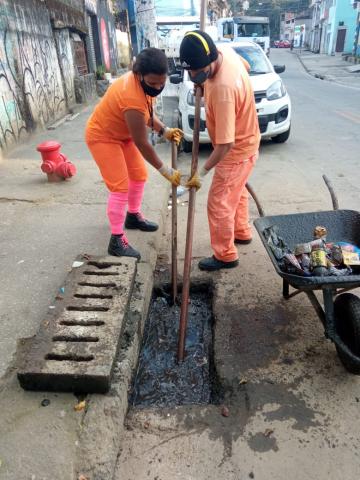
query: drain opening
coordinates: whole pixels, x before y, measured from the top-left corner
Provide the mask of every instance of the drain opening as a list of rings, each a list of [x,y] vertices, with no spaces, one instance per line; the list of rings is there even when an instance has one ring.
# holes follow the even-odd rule
[[[66,310],[71,311],[87,311],[94,312],[98,311],[102,312],[106,312],[110,309],[108,307],[98,306],[68,306],[67,305]]]
[[[145,329],[142,348],[140,353],[138,367],[134,380],[130,400],[131,404],[138,407],[173,407],[178,405],[220,403],[221,394],[214,364],[212,297],[211,288],[208,284],[206,292],[197,290],[195,286],[192,290],[188,321],[186,347],[186,358],[181,364],[177,363],[178,328],[180,313],[180,306],[169,306],[165,297],[154,294]]]
[[[113,295],[97,294],[74,294],[74,297],[79,298],[88,299],[86,298],[101,299],[112,299],[113,297]]]
[[[99,341],[99,337],[93,337],[89,336],[79,337],[62,335],[58,335],[53,337],[53,341],[56,342],[97,342]]]
[[[105,288],[109,288],[116,287],[116,283],[112,282],[97,283],[85,282],[79,282],[78,285],[80,286],[93,287],[100,288],[104,287]]]
[[[91,261],[87,263],[89,264],[88,265],[96,267],[100,269],[104,269],[109,268],[116,266],[116,264],[108,262],[101,262]]]
[[[84,271],[83,273],[84,275],[99,276],[110,276],[119,275],[119,273],[117,272],[104,272],[98,271],[100,272],[88,271]]]
[[[82,321],[78,320],[63,320],[59,322],[60,325],[69,326],[101,326],[105,324],[105,322],[100,320],[86,320]]]
[[[95,358],[94,357],[93,355],[85,355],[65,354],[58,354],[50,353],[45,356],[45,360],[64,361],[87,362],[91,361]]]

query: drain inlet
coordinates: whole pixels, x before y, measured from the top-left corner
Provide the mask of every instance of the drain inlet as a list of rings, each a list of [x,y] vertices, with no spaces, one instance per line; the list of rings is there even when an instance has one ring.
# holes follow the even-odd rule
[[[119,273],[115,271],[113,272],[100,272],[88,271],[84,271],[83,273],[84,275],[97,276],[115,276],[119,275]]]
[[[70,336],[58,335],[53,337],[53,341],[56,342],[97,342],[99,341],[99,337],[93,337],[89,336],[85,337],[80,337]]]
[[[91,287],[100,288],[111,288],[116,287],[116,283],[112,282],[105,283],[99,283],[83,282],[79,282],[78,285],[81,286]]]
[[[217,404],[220,399],[220,390],[213,359],[213,325],[212,302],[212,286],[208,284],[204,290],[202,284],[198,291],[194,285],[191,290],[186,345],[186,356],[182,364],[177,362],[177,349],[180,307],[176,305],[170,307],[163,296],[154,295],[152,301],[145,329],[142,348],[131,394],[130,403],[139,408],[158,407],[170,407],[193,404]],[[159,291],[165,291],[161,287]]]
[[[94,357],[93,355],[82,355],[66,354],[60,355],[62,354],[56,354],[50,353],[45,356],[45,360],[64,361],[87,362],[91,361],[95,358]]]
[[[82,321],[78,320],[63,320],[59,322],[60,325],[69,326],[101,326],[105,324],[105,322],[100,320],[86,320]]]
[[[74,297],[79,298],[88,299],[86,298],[101,299],[112,299],[113,297],[113,295],[99,294],[74,294]]]
[[[85,312],[86,311],[95,312],[97,311],[102,312],[106,312],[110,309],[108,307],[98,306],[67,306],[66,309],[68,311],[81,311]]]
[[[89,264],[87,265],[93,266],[99,269],[103,269],[110,268],[116,266],[114,263],[104,262],[99,262],[91,261],[87,263]]]

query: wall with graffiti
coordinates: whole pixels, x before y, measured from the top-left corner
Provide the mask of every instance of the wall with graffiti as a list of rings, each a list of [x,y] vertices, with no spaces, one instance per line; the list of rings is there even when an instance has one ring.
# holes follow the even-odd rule
[[[70,34],[68,29],[62,29],[60,30],[56,30],[54,33],[58,56],[58,60],[62,75],[63,81],[63,86],[65,90],[66,100],[68,106],[74,105],[75,101],[74,77],[76,74],[74,66],[73,52],[71,42]]]
[[[71,102],[74,97],[74,88],[71,84],[73,77],[65,73],[71,72],[72,66],[71,49],[66,29],[57,35],[57,45],[55,42],[48,11],[43,3],[36,0],[1,0],[0,5],[0,150],[6,149],[25,138],[38,127],[49,123],[64,115],[67,109],[66,95]],[[60,66],[64,71],[66,80],[63,85]],[[61,60],[59,65],[58,54]]]
[[[156,23],[155,12],[155,5],[154,0],[135,0],[136,16],[136,25],[137,39],[138,49],[139,53],[142,49],[149,47],[158,47],[158,43]]]
[[[97,11],[98,27],[102,62],[108,72],[116,71],[118,67],[117,62],[117,48],[116,33],[112,11],[112,4],[111,0],[103,1],[105,0],[98,0]]]

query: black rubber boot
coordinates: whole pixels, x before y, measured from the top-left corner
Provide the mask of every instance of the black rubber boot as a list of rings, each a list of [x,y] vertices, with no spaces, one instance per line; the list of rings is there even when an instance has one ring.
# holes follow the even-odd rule
[[[251,237],[250,239],[243,240],[241,239],[236,239],[235,237],[234,243],[236,244],[247,245],[251,243],[252,241]]]
[[[122,233],[121,235],[111,235],[110,242],[109,241],[108,251],[109,255],[121,257],[119,256],[134,257],[140,260],[141,256],[139,252],[129,245],[127,239]]]
[[[155,223],[147,220],[143,217],[141,213],[131,213],[127,212],[127,214],[125,222],[125,228],[130,229],[138,229],[142,231],[148,232],[152,232],[158,230],[158,225]]]
[[[198,265],[200,270],[213,271],[219,270],[222,269],[228,269],[237,267],[239,264],[239,260],[236,260],[229,262],[220,261],[213,256],[211,257],[205,258],[200,261]]]

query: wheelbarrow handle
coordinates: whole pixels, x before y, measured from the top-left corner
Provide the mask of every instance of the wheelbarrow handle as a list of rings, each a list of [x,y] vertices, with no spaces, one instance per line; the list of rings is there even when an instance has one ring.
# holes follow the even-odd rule
[[[326,175],[323,175],[323,179],[330,193],[332,201],[333,206],[333,210],[338,210],[339,208],[339,206],[337,196],[329,179]]]
[[[255,192],[252,187],[249,183],[246,183],[246,188],[250,194],[254,201],[257,207],[260,218],[265,216],[265,214],[264,210]]]
[[[330,193],[332,201],[333,209],[334,210],[338,210],[339,206],[337,196],[329,179],[326,175],[323,175],[323,179]],[[265,213],[263,208],[255,192],[252,187],[249,183],[246,183],[246,187],[248,191],[253,199],[257,207],[258,211],[260,217],[264,217]]]

